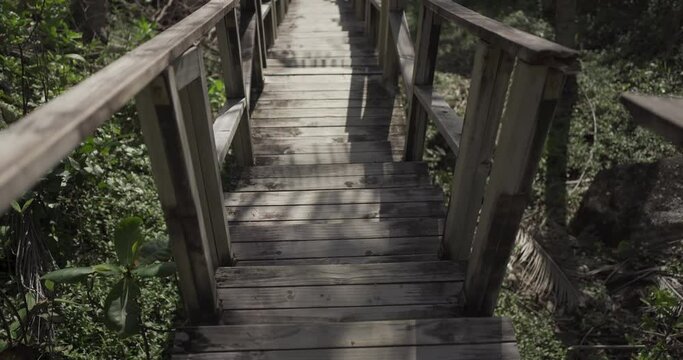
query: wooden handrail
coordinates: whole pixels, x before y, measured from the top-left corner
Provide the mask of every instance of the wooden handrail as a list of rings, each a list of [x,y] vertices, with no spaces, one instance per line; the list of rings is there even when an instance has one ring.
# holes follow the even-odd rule
[[[122,57],[66,92],[32,112],[0,133],[0,212],[4,211],[12,201],[21,196],[102,124],[121,108],[204,35],[235,6],[235,0],[213,0],[178,23]]]
[[[499,47],[513,56],[521,59],[530,64],[540,64],[559,67],[565,69],[572,69],[577,66],[576,61],[578,57],[578,52],[540,37],[525,32],[484,16],[461,5],[451,0],[422,0],[425,6],[443,18],[454,22],[487,43],[494,47]]]
[[[235,0],[212,0],[181,21],[28,115],[0,133],[0,211],[4,210],[65,157],[99,126],[134,97],[161,205],[167,225],[172,251],[178,270],[179,285],[188,320],[195,324],[215,322],[219,318],[214,274],[216,267],[233,265],[229,233],[224,214],[220,166],[231,144],[239,165],[253,165],[249,109],[250,92],[262,88],[265,45],[260,0],[248,0],[241,3],[242,21],[248,23],[244,34],[240,37]],[[196,45],[214,26],[216,30],[227,103],[214,122],[210,107],[206,74],[201,48]],[[285,0],[277,2],[283,16],[287,8]]]
[[[624,93],[621,97],[621,101],[631,114],[634,120],[640,125],[645,127],[676,145],[683,148],[683,97],[645,95],[633,93]]]
[[[402,78],[408,102],[405,160],[422,160],[427,120],[432,120],[450,148],[457,156],[450,201],[443,237],[444,256],[451,259],[469,261],[465,287],[465,311],[472,316],[488,316],[492,313],[521,217],[527,204],[531,184],[548,128],[561,93],[566,73],[578,71],[577,52],[552,42],[516,29],[481,15],[450,0],[422,0],[417,39],[414,48],[405,16],[406,0],[383,0],[381,10],[378,46],[384,81],[391,86],[396,85],[398,76]],[[432,88],[441,26],[443,21],[453,22],[479,38],[464,119],[458,116]],[[366,29],[374,29],[378,18],[366,10]]]

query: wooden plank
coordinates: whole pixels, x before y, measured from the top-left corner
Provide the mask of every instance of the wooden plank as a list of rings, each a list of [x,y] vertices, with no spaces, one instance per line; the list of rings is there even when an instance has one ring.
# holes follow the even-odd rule
[[[289,286],[381,284],[435,282],[451,282],[464,280],[465,263],[459,263],[447,261],[434,261],[432,262],[419,262],[404,264],[366,264],[344,265],[309,265],[287,266],[251,267],[222,267],[217,269],[216,280],[218,288],[227,288]]]
[[[398,14],[393,12],[389,15],[390,29],[396,41],[396,50],[398,58],[398,63],[400,72],[404,85],[408,89],[412,89],[413,85],[413,76],[415,56],[415,49],[413,45],[407,20],[405,13],[402,11]]]
[[[233,151],[237,164],[244,166],[252,165],[254,162],[252,146],[248,95],[244,75],[242,52],[243,52],[240,41],[237,15],[235,11],[227,16],[216,25],[218,47],[221,60],[221,66],[222,78],[224,82],[226,98],[229,104],[233,104],[245,98],[244,107],[236,123],[238,128],[229,132],[223,131],[215,133],[221,136],[219,158],[222,163],[234,137]],[[223,124],[221,129],[232,129],[231,124]],[[234,108],[234,112],[225,113],[227,115],[236,115],[238,108]],[[224,117],[220,123],[231,119]]]
[[[277,73],[278,68],[287,67],[345,67],[362,68],[379,65],[375,56],[338,56],[334,57],[330,56],[328,57],[299,57],[297,58],[291,57],[284,59],[273,59],[269,60],[269,67],[273,73]]]
[[[439,132],[449,146],[452,152],[458,154],[459,152],[463,126],[464,121],[448,104],[443,97],[434,91],[433,87],[429,86],[414,86],[414,93],[416,97],[426,111],[429,117],[435,124]]]
[[[518,57],[528,63],[533,64],[544,64],[552,66],[569,67],[574,67],[579,53],[573,50],[547,40],[514,28],[479,14],[459,4],[449,0],[426,0],[424,5],[442,17],[452,21],[494,47],[500,47],[514,57]]]
[[[373,107],[355,108],[342,107],[340,108],[293,108],[255,109],[252,115],[252,119],[273,119],[296,118],[314,118],[337,117],[347,118],[347,116],[360,117],[383,117],[388,121],[394,114],[394,108],[377,108]],[[402,116],[404,115],[400,108],[395,116]]]
[[[178,271],[179,287],[182,294],[185,313],[191,323],[214,323],[218,306],[216,295],[214,273],[215,269],[213,252],[215,248],[206,236],[203,219],[204,215],[198,199],[199,190],[191,157],[184,121],[177,118],[184,115],[179,106],[176,90],[174,71],[171,67],[165,73],[153,81],[136,96],[136,104],[145,141],[149,152],[154,180],[159,192],[159,196],[171,243],[171,249]]]
[[[389,136],[403,134],[404,130],[404,126],[340,126],[338,127],[289,127],[267,128],[256,128],[252,130],[253,137],[259,139],[280,138],[317,136],[324,137],[341,137],[345,136],[352,141],[363,141],[386,140]]]
[[[404,221],[388,219],[381,222],[356,222],[352,221],[342,224],[317,224],[282,226],[273,227],[240,225],[232,226],[231,231],[233,243],[245,242],[292,241],[298,240],[302,241],[355,239],[415,237],[429,237],[440,236],[442,232],[441,220],[433,218],[418,218]]]
[[[443,205],[439,202],[412,202],[410,203],[373,203],[367,204],[295,205],[245,207],[225,207],[225,217],[229,221],[269,221],[292,220],[317,220],[340,219],[368,219],[377,218],[382,219],[400,217],[444,217]]]
[[[564,78],[563,74],[543,66],[530,65],[517,60],[506,108],[502,121],[495,159],[486,191],[467,272],[466,313],[489,317],[493,312],[519,225],[531,191],[531,187],[550,123],[563,88]]]
[[[260,101],[269,100],[335,100],[364,99],[370,97],[374,99],[385,99],[390,97],[386,89],[376,87],[357,89],[353,89],[355,91],[335,89],[337,90],[315,91],[277,91],[276,89],[270,90],[267,85],[259,98]]]
[[[632,93],[623,93],[620,100],[629,111],[636,122],[668,140],[678,147],[683,147],[683,98],[670,96],[651,96]]]
[[[195,42],[234,7],[234,0],[212,0],[189,16],[69,90],[11,125],[0,133],[0,200],[0,213],[8,208],[10,203],[29,189],[113,114],[121,108]]]
[[[224,310],[221,315],[223,324],[272,324],[285,323],[293,325],[297,323],[309,323],[340,322],[415,319],[452,318],[458,316],[462,310],[456,305],[398,305],[400,306],[346,307],[336,307],[289,309],[243,310]]]
[[[427,249],[431,253],[425,254],[393,255],[387,256],[370,256],[334,257],[301,258],[291,259],[263,260],[238,260],[239,266],[270,266],[293,265],[313,265],[336,264],[359,264],[382,263],[410,262],[421,261],[432,261],[439,260],[438,255],[434,253],[435,249]]]
[[[365,142],[343,143],[325,144],[327,143],[301,143],[293,141],[286,143],[283,142],[274,144],[267,143],[257,144],[255,150],[258,155],[273,154],[313,154],[336,153],[363,152],[377,152],[397,150],[403,148],[403,141],[387,141]]]
[[[271,178],[295,178],[339,176],[365,176],[388,175],[422,175],[427,176],[427,167],[425,163],[419,162],[402,162],[400,163],[366,164],[322,165],[288,166],[273,166],[251,167],[243,169],[237,176],[244,179]]]
[[[412,174],[408,175],[394,175],[384,176],[380,175],[358,176],[311,177],[305,178],[248,178],[235,182],[231,191],[269,191],[322,190],[347,189],[368,188],[379,188],[418,187],[431,186],[431,180],[428,175],[418,174],[420,175]]]
[[[362,78],[369,75],[377,75],[381,74],[381,69],[376,66],[369,66],[360,68],[336,67],[314,68],[285,68],[268,71],[267,74],[271,76],[271,81],[277,81],[277,78],[281,76],[290,76],[297,75],[301,76],[310,75],[352,75],[357,78]],[[321,81],[328,81],[328,79],[318,78]],[[283,80],[286,81],[291,80],[291,77]]]
[[[337,57],[342,56],[350,56],[354,57],[359,56],[375,56],[376,54],[374,49],[367,48],[369,49],[355,49],[352,51],[325,49],[306,49],[270,50],[269,53],[269,59],[303,58]]]
[[[258,309],[281,308],[322,307],[402,305],[427,304],[457,304],[459,295],[462,289],[462,282],[435,282],[437,283],[356,285],[310,286],[286,287],[254,288],[222,289],[217,290],[224,309]]]
[[[179,118],[184,124],[190,152],[192,165],[194,170],[193,174],[198,190],[198,196],[199,204],[202,208],[201,217],[209,244],[213,246],[214,262],[215,266],[231,264],[230,240],[223,212],[223,193],[212,128],[211,111],[207,92],[208,88],[202,53],[200,48],[194,47],[189,50],[179,59],[179,63],[186,69],[196,67],[199,77],[192,80],[183,87],[178,86],[178,101],[183,116]],[[191,62],[195,62],[197,66],[187,66]]]
[[[318,164],[333,164],[356,163],[378,163],[396,161],[401,161],[403,153],[401,150],[392,151],[390,148],[386,150],[377,152],[360,152],[338,153],[305,154],[267,155],[260,155],[256,157],[256,166],[277,165],[295,165]]]
[[[199,360],[295,360],[315,360],[324,359],[347,360],[363,360],[367,359],[380,360],[455,360],[516,360],[521,359],[516,343],[508,342],[500,343],[448,345],[376,347],[368,348],[349,348],[286,350],[261,351],[252,353],[238,352],[225,352],[205,353],[189,355],[175,354],[171,357],[174,360],[188,359]]]
[[[412,86],[419,86],[424,85],[431,86],[433,82],[436,64],[436,58],[438,51],[438,45],[441,27],[439,18],[435,13],[423,5],[421,9],[419,24],[413,77]],[[408,128],[406,136],[406,144],[405,159],[410,161],[421,160],[423,154],[428,116],[428,112],[421,104],[416,96],[412,92],[407,95],[409,99],[408,124]]]
[[[175,336],[174,348],[186,351],[234,351],[290,349],[368,347],[422,345],[465,344],[484,344],[514,341],[514,333],[511,320],[497,318],[455,318],[457,319],[403,320],[384,321],[297,325],[297,331],[292,331],[291,325],[242,325],[188,328],[184,329],[185,334]],[[191,339],[202,339],[202,341],[191,341]]]
[[[292,146],[292,150],[309,148],[314,146],[318,146],[324,151],[326,145],[354,146],[356,144],[361,147],[365,144],[375,142],[388,142],[395,146],[401,145],[405,142],[403,136],[399,134],[394,135],[390,135],[383,139],[367,140],[364,141],[356,139],[353,142],[349,142],[349,139],[354,140],[354,138],[347,135],[339,135],[332,137],[282,137],[266,139],[256,139],[255,142],[257,146],[271,146],[271,148],[282,148]],[[334,152],[334,149],[330,149],[330,152]]]
[[[236,258],[241,265],[243,260],[275,260],[280,261],[284,259],[310,259],[355,258],[365,257],[368,262],[372,263],[377,258],[391,256],[427,254],[433,256],[432,260],[437,260],[437,254],[440,244],[440,237],[427,237],[415,238],[405,237],[403,238],[384,238],[349,240],[326,240],[304,241],[270,242],[255,242],[234,244],[234,251]]]
[[[489,44],[479,43],[469,92],[462,146],[458,153],[452,185],[450,205],[444,239],[445,254],[448,258],[464,260],[469,258],[471,247],[491,165],[501,116],[505,103],[510,78],[515,60],[499,49],[490,48]]]
[[[246,99],[243,99],[232,106],[229,102],[224,108],[219,111],[219,114],[213,124],[213,130],[215,141],[215,145],[218,161],[222,164],[228,152],[241,121],[244,117],[247,108]]]
[[[362,93],[367,90],[368,93],[373,93],[378,92],[381,94],[386,94],[388,90],[381,85],[381,84],[370,81],[366,82],[361,79],[361,80],[349,82],[333,82],[309,83],[301,82],[279,83],[268,83],[267,88],[268,92],[297,91],[302,91],[310,94],[311,93],[325,91],[337,91],[344,90],[348,93],[358,92]]]
[[[262,100],[260,99],[255,108],[256,109],[291,108],[304,108],[308,109],[319,108],[360,108],[364,107],[381,108],[389,108],[400,107],[400,100],[389,98],[364,98],[360,99],[341,99],[331,100],[311,99],[289,100],[279,100],[275,99],[269,100]]]

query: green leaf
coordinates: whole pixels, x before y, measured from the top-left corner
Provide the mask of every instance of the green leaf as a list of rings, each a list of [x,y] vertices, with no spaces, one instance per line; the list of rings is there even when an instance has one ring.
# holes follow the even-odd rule
[[[109,276],[114,275],[118,275],[122,273],[122,270],[118,265],[106,263],[105,263],[93,266],[94,271],[100,274],[103,274]]]
[[[32,203],[34,200],[35,199],[30,199],[26,201],[22,207],[20,212],[25,212]]]
[[[124,278],[116,284],[111,290],[105,302],[105,307],[106,317],[105,321],[108,327],[117,332],[122,336],[129,336],[138,332],[139,328],[140,309],[138,301],[140,294],[140,288],[131,278]]]
[[[142,219],[135,217],[130,217],[123,220],[118,224],[114,237],[114,243],[116,251],[120,264],[125,265],[132,265],[142,240],[142,235],[141,231]]]
[[[19,213],[22,213],[21,208],[17,201],[12,201],[11,204],[12,208]]]
[[[51,281],[55,283],[72,283],[80,281],[84,279],[95,271],[92,267],[77,267],[73,268],[67,268],[53,271],[44,275],[41,279]]]
[[[174,275],[176,271],[176,266],[174,262],[163,262],[165,263],[160,263],[145,265],[143,265],[133,270],[133,274],[134,274],[142,278],[160,277],[166,277]]]
[[[50,291],[54,291],[54,285],[55,285],[54,281],[45,279],[45,287]]]

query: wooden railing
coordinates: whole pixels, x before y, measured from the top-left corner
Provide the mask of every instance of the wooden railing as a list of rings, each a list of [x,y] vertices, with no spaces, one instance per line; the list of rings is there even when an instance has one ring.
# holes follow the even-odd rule
[[[264,8],[259,0],[241,0],[240,19],[237,18],[237,0],[212,0],[172,27],[156,36],[55,99],[42,106],[0,133],[0,211],[6,210],[12,201],[20,197],[117,111],[134,98],[151,161],[153,175],[157,186],[168,229],[172,251],[178,268],[179,284],[188,320],[192,323],[215,323],[218,309],[214,276],[215,267],[232,263],[229,233],[223,212],[223,191],[219,176],[219,167],[231,146],[239,164],[252,165],[254,161],[250,133],[250,94],[262,88],[266,41],[274,42],[276,24],[284,15],[289,0],[273,0]],[[214,121],[208,100],[206,74],[201,48],[197,44],[215,27],[227,102]],[[270,33],[264,33],[263,19],[270,21]],[[240,35],[238,20],[246,23],[246,31]]]
[[[450,148],[457,156],[449,208],[443,238],[444,258],[469,261],[464,293],[466,314],[476,316],[490,316],[493,311],[519,224],[528,201],[531,186],[549,126],[562,91],[566,74],[577,69],[577,52],[485,17],[450,0],[421,0],[416,46],[411,39],[405,12],[406,0],[354,0],[356,9],[365,8],[364,17],[369,36],[377,37],[378,52],[385,82],[392,86],[402,79],[408,103],[408,129],[404,156],[406,160],[422,160],[427,120],[432,120]],[[459,116],[433,88],[441,25],[445,21],[450,21],[479,39],[476,52],[464,119]]]
[[[640,125],[663,137],[679,148],[683,150],[683,97],[642,95],[634,93],[623,93],[620,100],[631,114],[634,120]]]

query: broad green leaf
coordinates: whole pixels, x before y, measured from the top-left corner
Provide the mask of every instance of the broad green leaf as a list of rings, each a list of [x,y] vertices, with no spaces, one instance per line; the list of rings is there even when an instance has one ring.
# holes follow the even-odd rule
[[[94,272],[94,269],[91,267],[77,267],[73,268],[67,268],[53,271],[44,275],[41,279],[51,281],[55,283],[71,283],[81,281]]]
[[[135,217],[130,217],[123,220],[118,224],[114,237],[114,243],[116,251],[120,264],[125,265],[132,265],[142,240],[141,227],[142,223],[142,219]]]
[[[139,286],[132,279],[124,278],[114,285],[106,299],[105,304],[106,321],[107,326],[116,331],[122,336],[129,336],[138,332],[139,328],[140,309],[138,301],[140,294]]]
[[[142,278],[160,277],[167,277],[175,274],[176,270],[176,266],[174,262],[163,262],[165,263],[160,263],[145,265],[140,266],[133,271],[133,275],[134,274]]]
[[[21,208],[17,201],[12,201],[11,204],[12,208],[19,213],[22,213]]]
[[[69,54],[63,55],[67,58],[83,62],[86,62],[86,59],[82,56],[78,54],[70,53],[72,54]]]
[[[54,291],[54,287],[55,283],[54,281],[45,279],[44,284],[45,282],[45,287],[50,291]]]
[[[122,273],[122,270],[120,266],[113,264],[105,263],[93,266],[94,271],[100,274],[111,276],[109,275],[118,275]]]

